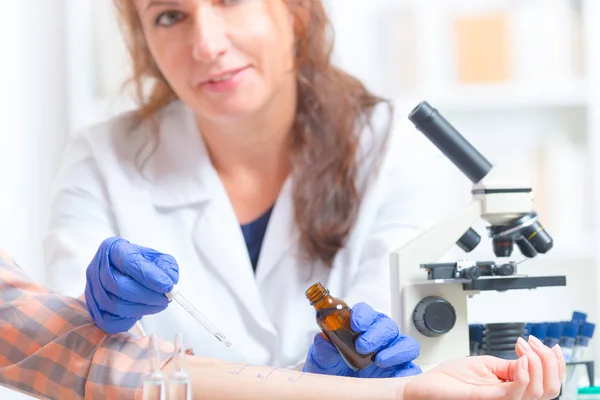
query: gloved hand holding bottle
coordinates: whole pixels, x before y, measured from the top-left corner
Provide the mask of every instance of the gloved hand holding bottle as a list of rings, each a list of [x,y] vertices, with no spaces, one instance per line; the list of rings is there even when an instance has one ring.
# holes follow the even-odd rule
[[[85,298],[89,312],[98,327],[110,334],[128,331],[139,320],[144,316],[160,312],[167,308],[169,302],[165,294],[171,291],[179,278],[179,269],[175,260],[172,256],[147,248],[133,244],[121,238],[113,237],[103,241],[96,254],[86,271],[86,279]]]
[[[349,367],[336,348],[326,339],[322,333],[317,334],[307,356],[303,371],[314,373],[365,378],[381,378],[411,376],[421,373],[420,368],[411,362],[419,356],[420,348],[419,343],[413,338],[401,335],[396,324],[390,317],[376,311],[366,303],[358,303],[352,308],[350,317],[351,329],[360,334],[355,343],[356,350],[362,354],[373,354],[374,360],[372,364],[361,370],[355,370]]]

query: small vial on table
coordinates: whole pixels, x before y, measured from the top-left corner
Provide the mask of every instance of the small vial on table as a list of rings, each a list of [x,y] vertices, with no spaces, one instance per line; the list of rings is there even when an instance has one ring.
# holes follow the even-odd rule
[[[150,367],[151,367],[150,373],[145,376],[143,381],[142,396],[142,400],[166,400],[166,393],[165,388],[166,378],[160,368],[161,361],[160,358],[160,353],[158,345],[158,337],[155,333],[150,336],[150,342],[151,344],[149,354]]]
[[[183,335],[179,333],[175,336],[174,367],[169,380],[169,395],[168,400],[191,400],[192,391],[191,390],[191,379],[189,374],[186,369],[186,356],[183,343]]]
[[[352,369],[356,371],[364,369],[374,362],[375,353],[366,354],[362,354],[357,351],[354,343],[360,334],[352,330],[350,324],[351,308],[343,301],[330,295],[328,290],[320,283],[316,283],[306,290],[305,294],[307,298],[316,311],[316,319],[319,326],[332,344],[337,348],[347,365]]]

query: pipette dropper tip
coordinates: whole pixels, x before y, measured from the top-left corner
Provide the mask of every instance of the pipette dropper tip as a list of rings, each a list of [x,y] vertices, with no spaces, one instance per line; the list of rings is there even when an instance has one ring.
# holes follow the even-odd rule
[[[231,343],[225,336],[225,335],[219,332],[220,333],[215,334],[215,337],[220,341],[227,347],[231,347]]]

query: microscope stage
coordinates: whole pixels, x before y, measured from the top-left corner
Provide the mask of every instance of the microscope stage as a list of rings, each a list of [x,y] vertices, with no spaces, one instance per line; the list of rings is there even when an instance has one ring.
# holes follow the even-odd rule
[[[473,290],[480,291],[502,291],[522,289],[535,289],[539,287],[547,287],[566,286],[566,276],[536,276],[532,277],[522,276],[512,276],[510,277],[484,277],[477,279],[468,281],[463,283],[463,289],[471,291]]]

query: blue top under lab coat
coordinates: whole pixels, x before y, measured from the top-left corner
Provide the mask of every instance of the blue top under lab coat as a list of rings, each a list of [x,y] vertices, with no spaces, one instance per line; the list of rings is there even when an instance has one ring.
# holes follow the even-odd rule
[[[255,272],[260,254],[262,244],[273,207],[270,207],[265,213],[255,220],[247,224],[241,225],[241,227],[248,251],[252,266]]]

